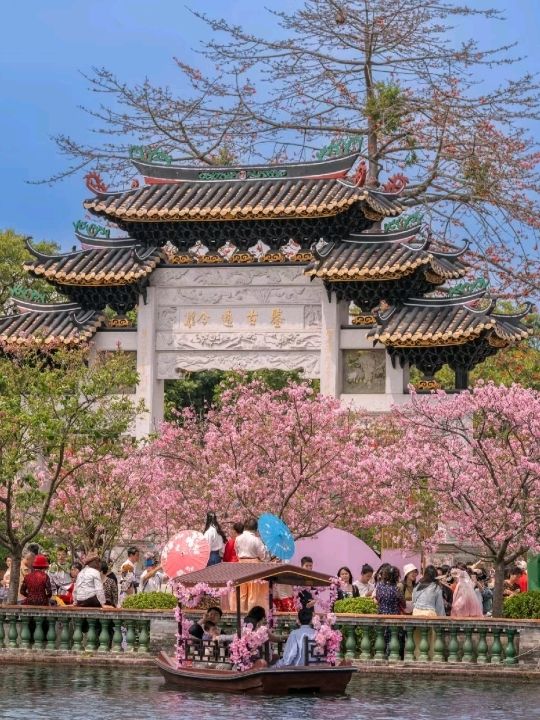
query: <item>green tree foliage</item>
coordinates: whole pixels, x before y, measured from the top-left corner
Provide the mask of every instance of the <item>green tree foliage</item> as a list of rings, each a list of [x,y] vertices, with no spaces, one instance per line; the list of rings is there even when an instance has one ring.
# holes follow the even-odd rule
[[[283,389],[289,382],[298,383],[302,381],[302,371],[266,370],[261,370],[245,372],[231,371],[224,371],[215,369],[196,372],[186,372],[183,378],[165,382],[165,419],[169,421],[174,420],[176,412],[188,407],[192,408],[198,415],[204,415],[212,405],[219,405],[223,392],[238,386],[248,384],[255,380],[260,381],[262,389],[269,390]]]
[[[22,295],[26,291],[34,291],[47,302],[62,298],[54,288],[45,281],[31,276],[23,269],[23,264],[33,258],[26,247],[23,236],[10,229],[0,230],[0,314],[4,315],[8,309],[9,302],[14,286]],[[34,244],[35,248],[41,252],[52,254],[60,251],[60,247],[54,242],[43,241]],[[28,299],[31,299],[30,292],[28,292]]]
[[[49,355],[28,352],[20,355],[0,358],[0,546],[8,551],[13,561],[9,599],[14,602],[17,596],[20,565],[24,547],[38,536],[49,514],[52,501],[63,483],[81,468],[115,456],[122,449],[121,436],[128,431],[136,410],[129,396],[117,393],[118,386],[130,386],[136,382],[136,374],[121,352],[88,364],[87,351],[58,349]]]

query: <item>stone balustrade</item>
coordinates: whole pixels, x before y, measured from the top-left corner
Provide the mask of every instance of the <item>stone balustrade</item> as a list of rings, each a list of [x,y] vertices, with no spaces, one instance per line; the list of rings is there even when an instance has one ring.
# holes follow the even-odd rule
[[[537,661],[540,648],[540,620],[468,619],[439,618],[427,619],[404,616],[357,615],[337,615],[337,624],[343,635],[340,658],[359,664],[397,665],[441,667],[475,665],[510,667],[529,666]],[[171,653],[175,644],[176,624],[172,611],[107,610],[69,607],[48,608],[44,607],[0,606],[0,654],[55,654],[59,656],[63,653],[111,655],[149,658],[162,648]],[[275,613],[275,632],[285,635],[296,626],[295,616],[284,613]],[[222,624],[224,632],[234,632],[235,618],[231,615],[223,615]],[[188,611],[188,615],[198,619],[201,611]]]

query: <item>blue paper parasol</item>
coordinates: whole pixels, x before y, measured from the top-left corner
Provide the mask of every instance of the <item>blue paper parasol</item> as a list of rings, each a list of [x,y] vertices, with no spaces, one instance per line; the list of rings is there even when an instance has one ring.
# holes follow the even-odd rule
[[[274,515],[269,513],[265,513],[258,518],[258,530],[263,541],[269,552],[274,556],[282,560],[289,560],[293,557],[295,550],[295,543],[292,535],[288,527],[281,519]]]

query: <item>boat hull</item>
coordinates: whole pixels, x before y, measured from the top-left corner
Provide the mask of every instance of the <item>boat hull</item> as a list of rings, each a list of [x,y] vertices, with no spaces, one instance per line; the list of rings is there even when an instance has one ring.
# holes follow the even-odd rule
[[[335,694],[343,693],[356,669],[351,666],[342,666],[332,667],[325,664],[274,669],[268,668],[240,672],[229,670],[221,670],[187,667],[176,669],[171,658],[161,652],[155,661],[168,686],[181,690],[195,690],[207,692],[244,692],[256,694],[282,694],[308,692]]]
[[[358,152],[348,155],[321,161],[295,163],[270,166],[259,165],[238,167],[191,167],[149,163],[142,160],[132,160],[133,164],[144,177],[146,184],[152,184],[188,182],[207,182],[244,181],[248,180],[267,181],[294,179],[309,179],[340,178],[345,176],[358,157]]]

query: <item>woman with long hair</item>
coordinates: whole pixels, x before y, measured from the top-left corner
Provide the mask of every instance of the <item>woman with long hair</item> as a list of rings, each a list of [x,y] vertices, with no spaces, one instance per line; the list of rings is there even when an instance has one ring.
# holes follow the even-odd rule
[[[210,549],[210,555],[207,566],[210,566],[221,562],[225,545],[227,538],[220,525],[214,512],[207,512],[205,527],[203,533],[204,537],[208,541]]]
[[[340,585],[337,594],[337,599],[339,600],[351,597],[359,597],[359,589],[353,582],[353,578],[351,570],[348,567],[344,566],[337,571],[337,576],[340,581]]]

